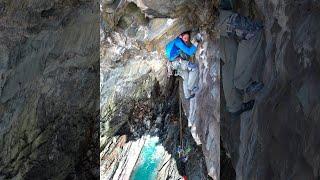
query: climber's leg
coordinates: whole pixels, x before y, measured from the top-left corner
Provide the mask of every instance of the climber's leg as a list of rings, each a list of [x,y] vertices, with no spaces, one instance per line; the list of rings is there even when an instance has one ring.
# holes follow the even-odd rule
[[[263,51],[262,46],[263,36],[262,31],[259,31],[256,35],[249,40],[244,40],[240,41],[238,48],[237,59],[234,75],[234,79],[235,87],[239,89],[244,90],[249,87],[252,82],[255,81],[259,81],[258,74],[262,72],[256,72],[256,69],[262,70],[261,66],[263,66]]]
[[[199,72],[198,67],[194,66],[196,67],[193,67],[189,68],[189,73],[188,84],[187,82],[188,90],[192,93],[190,94],[194,94],[197,91],[198,87]]]
[[[234,83],[234,71],[236,62],[237,48],[237,43],[233,38],[229,38],[221,37],[220,40],[220,49],[221,57],[224,63],[222,67],[222,78],[223,88],[224,94],[226,101],[227,110],[232,113],[240,110],[242,105],[242,96],[240,92],[235,88]]]
[[[188,88],[189,74],[187,66],[188,62],[189,61],[182,60],[181,59],[180,64],[178,71],[179,75],[182,77],[183,81],[183,87],[184,95],[186,99],[190,99],[190,98],[194,97],[194,94],[191,94],[189,89]]]
[[[189,76],[187,71],[183,71],[181,76],[183,80],[183,89],[185,98],[188,99],[191,97],[191,94],[188,88],[188,82]]]

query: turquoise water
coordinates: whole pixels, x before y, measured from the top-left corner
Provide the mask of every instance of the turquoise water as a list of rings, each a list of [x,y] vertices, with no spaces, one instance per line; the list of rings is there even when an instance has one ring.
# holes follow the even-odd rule
[[[164,153],[164,147],[158,144],[160,138],[156,137],[150,137],[148,136],[145,144],[142,150],[137,164],[135,169],[134,170],[130,179],[131,180],[154,180],[156,179],[157,171],[158,166]]]

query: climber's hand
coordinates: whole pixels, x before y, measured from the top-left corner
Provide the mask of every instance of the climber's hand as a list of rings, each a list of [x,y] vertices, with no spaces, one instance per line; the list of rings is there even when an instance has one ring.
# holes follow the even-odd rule
[[[200,33],[196,33],[198,34],[195,36],[196,41],[199,43],[203,41],[203,38]]]

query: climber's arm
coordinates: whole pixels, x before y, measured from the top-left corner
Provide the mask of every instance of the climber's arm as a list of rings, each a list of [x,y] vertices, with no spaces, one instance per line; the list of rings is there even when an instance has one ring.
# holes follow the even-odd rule
[[[182,41],[182,40],[179,39],[175,41],[175,45],[186,54],[190,56],[193,56],[191,55],[195,54],[197,48],[193,45],[191,45],[191,47],[186,46]]]

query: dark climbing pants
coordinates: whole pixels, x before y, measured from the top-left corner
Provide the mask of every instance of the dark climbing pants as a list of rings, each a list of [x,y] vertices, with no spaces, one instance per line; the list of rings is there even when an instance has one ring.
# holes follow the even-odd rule
[[[227,108],[229,112],[235,112],[239,110],[243,102],[242,97],[240,91],[245,89],[249,86],[252,81],[259,81],[259,77],[262,69],[264,56],[262,47],[263,37],[263,32],[259,31],[256,35],[249,40],[242,40],[237,42],[235,38],[226,36],[226,30],[221,23],[220,30],[221,34],[220,39],[220,52],[221,58],[223,62],[222,71],[222,75],[223,87],[226,100]],[[221,17],[221,22],[227,17]],[[226,16],[230,15],[229,11]]]

